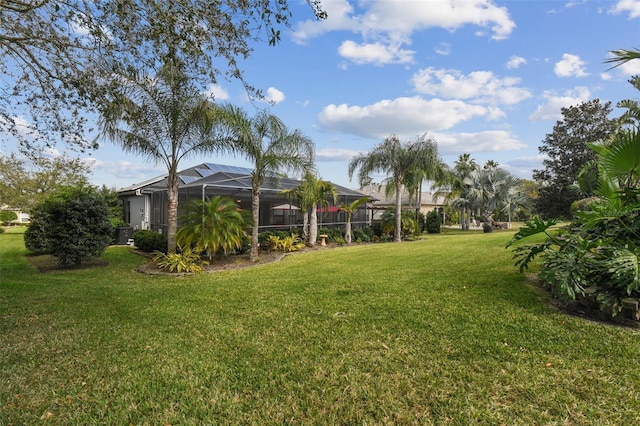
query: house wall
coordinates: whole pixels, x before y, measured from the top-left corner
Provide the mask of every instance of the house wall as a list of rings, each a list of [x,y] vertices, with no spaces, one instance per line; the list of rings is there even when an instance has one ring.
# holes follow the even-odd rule
[[[149,218],[149,195],[140,195],[138,196],[131,196],[123,197],[123,208],[124,220],[129,226],[135,230],[140,229],[150,229]]]

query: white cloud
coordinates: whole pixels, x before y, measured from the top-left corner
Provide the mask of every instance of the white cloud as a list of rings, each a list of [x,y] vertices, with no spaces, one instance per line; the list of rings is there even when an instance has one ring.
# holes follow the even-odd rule
[[[217,101],[229,100],[229,94],[223,88],[216,84],[211,83],[207,90],[203,92],[204,95]]]
[[[520,82],[519,78],[510,77],[498,78],[490,71],[475,71],[465,75],[456,70],[437,69],[431,67],[418,71],[413,77],[414,90],[419,93],[455,99],[470,99],[476,102],[494,104],[503,104],[510,105],[518,103],[532,96],[528,89],[517,87]]]
[[[545,91],[544,96],[546,103],[537,107],[536,111],[529,116],[529,120],[533,121],[550,120],[562,120],[561,108],[568,107],[580,104],[589,100],[591,96],[590,91],[585,87],[577,87],[572,90],[568,91],[563,95],[559,95],[552,91]]]
[[[272,87],[269,87],[266,92],[264,99],[266,101],[272,104],[277,104],[283,101],[284,101],[285,97],[284,93],[276,88]]]
[[[640,75],[640,59],[634,59],[636,60],[629,61],[617,67],[624,75],[629,76]]]
[[[130,179],[132,184],[159,176],[167,174],[167,169],[161,166],[157,166],[141,163],[137,163],[124,160],[120,161],[103,161],[93,157],[90,157],[84,160],[87,163],[92,162],[92,169],[96,172],[120,179]]]
[[[332,104],[325,107],[319,116],[319,122],[325,131],[343,132],[368,138],[381,139],[393,133],[403,136],[411,137],[429,131],[449,129],[459,123],[478,117],[492,118],[496,116],[496,110],[477,105],[473,105],[457,100],[444,100],[436,99],[426,100],[420,97],[402,97],[391,100],[383,100],[371,105],[361,106],[338,105]]]
[[[518,56],[514,55],[513,54],[507,63],[507,69],[517,69],[522,65],[527,64],[527,62],[525,58]]]
[[[527,146],[508,131],[498,130],[492,130],[475,133],[434,133],[433,135],[438,144],[438,150],[442,155],[453,154],[458,154],[462,152],[470,153],[489,152],[498,152],[508,150],[517,150]]]
[[[334,31],[346,31],[362,35],[362,42],[344,41],[340,48],[340,54],[359,63],[398,63],[411,62],[414,53],[400,46],[411,43],[411,35],[416,32],[431,28],[442,28],[450,31],[454,31],[464,26],[471,25],[489,30],[492,38],[498,40],[508,38],[515,27],[506,7],[499,7],[486,0],[430,0],[427,8],[422,2],[401,0],[373,0],[359,3],[357,12],[346,0],[333,0],[322,3],[329,17],[325,20],[307,20],[299,23],[295,29],[293,37],[295,42],[302,43],[309,39]],[[446,50],[439,49],[438,54],[445,54]],[[478,35],[484,35],[485,31],[481,31]],[[366,60],[373,57],[377,60]]]
[[[554,69],[555,74],[560,77],[584,77],[588,75],[585,70],[585,62],[581,60],[579,56],[565,53],[560,61],[555,64]]]
[[[392,45],[390,44],[384,44],[379,42],[358,44],[350,40],[345,40],[338,49],[339,55],[358,64],[372,63],[378,65],[393,63],[411,63],[413,60],[414,51],[401,49],[399,44]]]
[[[628,13],[628,19],[640,18],[640,0],[621,0],[616,3],[616,6],[610,9],[610,13],[616,14],[623,13]]]
[[[320,162],[341,161],[349,161],[353,157],[361,153],[355,150],[343,149],[320,149],[315,152],[315,157],[316,161]]]

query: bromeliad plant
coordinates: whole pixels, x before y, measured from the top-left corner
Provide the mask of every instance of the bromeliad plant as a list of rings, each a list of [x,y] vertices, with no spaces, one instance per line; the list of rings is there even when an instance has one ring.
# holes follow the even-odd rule
[[[177,253],[165,253],[158,251],[154,252],[153,260],[161,269],[165,269],[173,273],[193,273],[197,274],[203,272],[202,263],[200,256],[189,248],[183,248],[179,246],[179,249]]]
[[[514,249],[514,257],[521,272],[528,268],[533,259],[540,255],[543,261],[540,278],[559,298],[575,299],[576,295],[585,295],[588,290],[595,295],[603,310],[610,310],[613,316],[620,311],[623,299],[627,297],[640,297],[640,201],[638,187],[640,180],[640,137],[638,131],[622,131],[608,144],[592,144],[592,148],[598,153],[597,178],[588,181],[597,183],[594,191],[597,197],[590,205],[588,211],[578,211],[570,229],[552,231],[555,221],[546,221],[536,218],[525,224],[509,243],[508,247],[534,235],[544,234],[545,238],[541,243],[519,246]]]

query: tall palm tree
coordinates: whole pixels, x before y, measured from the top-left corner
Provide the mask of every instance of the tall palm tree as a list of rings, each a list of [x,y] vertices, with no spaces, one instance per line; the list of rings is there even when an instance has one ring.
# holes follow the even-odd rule
[[[358,155],[350,160],[348,171],[350,179],[359,167],[359,181],[360,185],[370,179],[370,173],[378,171],[390,174],[388,180],[393,186],[396,198],[396,208],[394,242],[401,242],[402,220],[401,216],[402,206],[401,199],[403,184],[408,173],[417,169],[426,170],[433,170],[440,161],[438,155],[436,141],[425,135],[412,142],[402,144],[396,135],[391,135],[369,152]]]
[[[347,215],[347,219],[345,231],[345,240],[346,244],[350,244],[352,241],[352,236],[351,221],[353,212],[357,210],[359,206],[369,201],[371,199],[366,196],[358,199],[354,201],[350,204],[342,203],[340,209],[340,210],[344,211]]]
[[[176,241],[179,179],[178,174],[179,163],[183,158],[198,154],[208,153],[231,148],[230,140],[224,137],[222,127],[218,126],[223,115],[219,113],[223,108],[215,105],[189,84],[182,65],[175,61],[168,61],[153,78],[133,71],[114,71],[114,78],[117,84],[111,86],[109,95],[111,100],[100,112],[99,125],[101,138],[108,139],[121,146],[124,150],[145,156],[156,162],[163,163],[167,170],[167,232],[169,252],[176,252]]]
[[[259,222],[259,209],[261,188],[266,178],[277,180],[278,176],[287,171],[304,173],[312,168],[313,163],[314,147],[313,142],[298,129],[290,131],[279,118],[265,110],[259,112],[252,118],[248,117],[242,110],[236,109],[233,114],[232,125],[237,152],[253,163],[254,169],[251,175],[252,191],[252,214],[253,222],[252,235],[251,260],[257,260],[259,253],[259,242],[258,238]]]
[[[299,204],[301,212],[303,215],[303,236],[306,243],[312,246],[316,244],[318,227],[317,214],[318,205],[326,205],[328,196],[332,196],[334,204],[337,198],[337,192],[333,183],[318,178],[310,171],[305,173],[301,183],[297,186],[289,190],[283,191],[283,193],[289,194],[295,197]]]
[[[468,152],[460,155],[454,163],[454,167],[444,174],[443,178],[436,182],[436,186],[440,189],[435,194],[440,194],[445,190],[445,199],[456,209],[460,210],[460,224],[462,230],[469,230],[470,216],[472,208],[471,201],[466,196],[466,188],[463,182],[466,177],[473,171],[479,169],[478,165]]]

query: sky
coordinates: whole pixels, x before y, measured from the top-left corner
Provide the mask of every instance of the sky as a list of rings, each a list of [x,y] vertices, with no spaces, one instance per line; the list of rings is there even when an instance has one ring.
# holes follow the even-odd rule
[[[293,14],[292,28],[282,30],[282,41],[274,47],[261,43],[249,59],[241,63],[248,83],[263,90],[270,102],[249,100],[243,87],[237,82],[221,80],[206,91],[218,101],[240,106],[251,115],[265,108],[283,120],[290,129],[298,128],[314,141],[316,148],[316,162],[319,178],[357,190],[357,175],[350,181],[347,167],[352,156],[368,152],[392,133],[406,143],[426,134],[437,142],[440,155],[450,165],[461,155],[468,152],[480,165],[490,159],[519,177],[531,179],[532,170],[543,168],[538,147],[562,117],[560,109],[597,98],[614,106],[613,117],[622,113],[614,105],[622,99],[640,99],[640,93],[627,82],[631,76],[640,74],[640,59],[613,69],[604,62],[615,49],[640,49],[640,0],[599,1],[381,0],[323,0],[328,19],[317,21],[304,1],[290,0]],[[108,142],[102,142],[100,149],[84,157],[92,166],[91,182],[119,189],[167,173],[163,166],[121,150]],[[252,167],[244,158],[210,155],[183,159],[181,169],[207,162]],[[385,175],[372,175],[375,182],[383,181]],[[62,153],[62,145],[50,154]],[[12,147],[5,145],[4,154]]]

